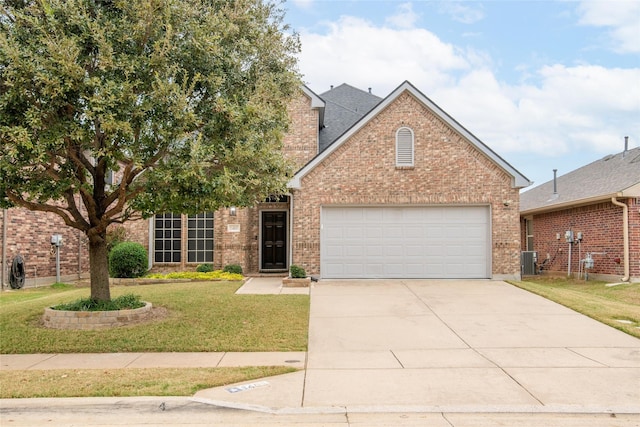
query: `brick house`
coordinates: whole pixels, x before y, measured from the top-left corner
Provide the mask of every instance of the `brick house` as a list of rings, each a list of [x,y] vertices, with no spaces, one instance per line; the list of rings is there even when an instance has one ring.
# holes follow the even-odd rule
[[[154,270],[192,268],[199,263],[210,262],[218,269],[228,264],[240,264],[246,274],[275,273],[284,275],[291,264],[301,265],[311,275],[324,278],[517,278],[520,274],[519,189],[531,184],[527,179],[409,83],[405,82],[384,99],[347,85],[340,85],[318,96],[305,86],[290,107],[291,127],[284,141],[284,154],[294,161],[299,169],[289,182],[289,194],[274,196],[250,208],[238,209],[232,207],[196,217],[166,215],[129,225],[129,229],[147,237],[140,240],[150,249],[150,261]]]
[[[627,280],[640,282],[640,148],[628,150],[625,143],[625,151],[601,159],[543,184],[521,194],[520,214],[521,220],[521,247],[523,251],[537,251],[537,271],[614,281]]]
[[[143,243],[149,251],[150,266],[156,271],[191,269],[202,263],[212,263],[216,269],[229,264],[240,264],[246,274],[278,273],[284,276],[292,263],[305,268],[308,274],[323,278],[520,278],[519,190],[531,182],[408,82],[404,82],[384,99],[345,84],[318,95],[305,86],[290,106],[290,129],[283,142],[283,154],[294,162],[298,170],[290,180],[288,194],[273,196],[250,208],[229,208],[193,216],[166,214],[127,224],[129,239]]]

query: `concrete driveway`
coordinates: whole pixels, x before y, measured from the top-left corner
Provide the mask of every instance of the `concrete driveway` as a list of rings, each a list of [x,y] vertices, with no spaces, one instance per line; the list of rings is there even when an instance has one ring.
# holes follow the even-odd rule
[[[222,389],[205,390],[196,395],[197,400],[228,404],[239,407],[277,411],[301,410],[324,411],[333,409],[354,412],[378,411],[465,412],[640,413],[640,340],[632,337],[559,305],[500,281],[406,280],[327,281],[316,283],[311,291],[309,346],[305,371],[269,379],[269,385],[231,396]]]

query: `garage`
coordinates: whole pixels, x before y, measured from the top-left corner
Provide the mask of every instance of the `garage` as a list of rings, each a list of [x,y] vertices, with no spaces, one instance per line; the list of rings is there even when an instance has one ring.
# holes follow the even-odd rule
[[[342,207],[333,206],[321,208],[321,278],[490,278],[491,265],[490,250],[490,212],[488,206],[359,206]]]

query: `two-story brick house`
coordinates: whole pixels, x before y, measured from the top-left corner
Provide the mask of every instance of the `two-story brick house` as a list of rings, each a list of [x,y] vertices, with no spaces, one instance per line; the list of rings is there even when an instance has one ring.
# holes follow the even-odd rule
[[[283,153],[295,163],[297,171],[290,181],[288,194],[274,196],[250,208],[228,208],[195,216],[165,214],[127,224],[129,238],[143,243],[149,250],[150,265],[155,271],[194,268],[197,264],[210,263],[219,269],[228,264],[240,264],[245,274],[274,273],[285,275],[291,264],[301,265],[309,274],[322,278],[518,278],[520,274],[519,189],[530,185],[530,181],[407,81],[383,99],[345,84],[318,95],[305,86],[290,106],[290,129],[283,142]]]
[[[284,154],[293,160],[299,169],[290,181],[288,194],[277,195],[251,208],[239,209],[232,207],[197,217],[162,215],[131,228],[149,236],[143,241],[150,249],[150,260],[154,269],[166,270],[209,262],[219,269],[228,264],[241,264],[245,273],[285,273],[291,264],[301,265],[309,274],[322,278],[482,278],[519,277],[519,189],[531,184],[526,178],[409,83],[405,82],[384,99],[347,85],[338,86],[318,96],[305,86],[290,107],[291,127],[284,141]]]

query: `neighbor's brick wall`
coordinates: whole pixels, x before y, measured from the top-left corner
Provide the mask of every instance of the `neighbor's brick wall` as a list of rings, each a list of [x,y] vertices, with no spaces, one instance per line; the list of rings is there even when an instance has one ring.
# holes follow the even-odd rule
[[[290,121],[289,129],[283,140],[283,152],[286,157],[293,160],[295,164],[295,170],[299,169],[318,154],[319,110],[311,108],[311,99],[306,96],[301,90],[298,97],[292,101],[288,109]]]
[[[624,272],[623,263],[623,237],[622,233],[623,223],[623,208],[613,205],[610,201],[591,205],[535,215],[533,217],[534,248],[538,253],[539,264],[548,259],[543,271],[567,274],[568,270],[568,258],[569,244],[565,241],[564,232],[572,229],[574,233],[583,232],[583,239],[580,245],[574,244],[572,248],[572,256],[571,269],[572,273],[578,273],[580,265],[579,260],[585,258],[587,252],[600,253],[592,256],[595,262],[593,269],[589,270],[590,274],[596,274],[622,276]],[[634,198],[625,200],[629,207],[630,256],[630,272],[632,278],[640,278],[640,208]],[[555,238],[558,232],[561,239]]]
[[[629,233],[630,255],[630,276],[637,281],[640,281],[640,198],[634,198],[627,201],[629,208]]]
[[[3,266],[5,275],[5,284],[9,283],[8,271],[15,256],[19,254],[25,259],[26,277],[25,287],[34,284],[36,280],[54,283],[56,275],[56,259],[50,243],[52,234],[61,234],[63,238],[63,245],[60,249],[60,273],[66,280],[78,278],[89,271],[89,260],[87,240],[81,232],[65,225],[62,219],[57,214],[31,211],[23,208],[13,208],[0,211],[0,259],[2,259],[3,243],[6,238],[6,259],[7,265]],[[7,235],[3,236],[3,227],[5,220],[7,227]]]
[[[520,271],[519,261],[520,245],[519,210],[519,191],[511,187],[511,178],[409,94],[406,92],[302,179],[302,190],[294,192],[293,262],[305,268],[309,274],[320,274],[320,206],[335,204],[405,204],[428,205],[451,204],[455,205],[474,204],[490,205],[492,218],[492,274],[518,275]],[[395,165],[395,133],[400,126],[407,126],[413,129],[415,136],[415,169],[397,169]],[[503,202],[508,200],[510,204],[506,208]]]

